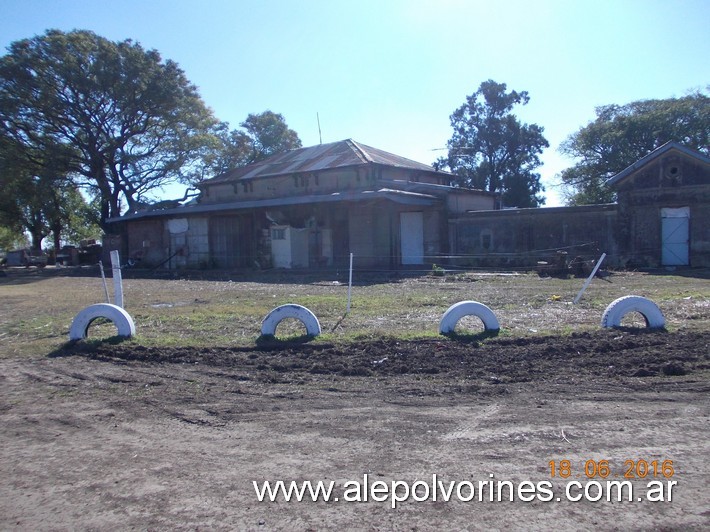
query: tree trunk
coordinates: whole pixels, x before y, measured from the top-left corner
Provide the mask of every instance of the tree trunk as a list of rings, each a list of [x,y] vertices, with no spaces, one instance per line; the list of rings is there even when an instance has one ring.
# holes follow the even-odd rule
[[[33,250],[40,251],[41,249],[42,242],[46,235],[40,230],[34,229],[30,231],[31,239],[31,247]]]
[[[104,233],[109,233],[109,228],[106,222],[110,215],[110,207],[109,198],[103,195],[103,191],[102,194],[100,204],[100,219],[99,224],[101,228]]]
[[[61,233],[62,227],[60,223],[55,223],[52,228],[53,238],[54,243],[55,257],[59,251],[61,247]]]
[[[109,233],[109,226],[106,222],[107,219],[114,215],[115,208],[114,204],[113,193],[110,182],[106,175],[106,171],[103,158],[100,153],[93,153],[91,157],[90,171],[87,177],[94,180],[99,191],[100,197],[100,214],[101,218],[99,224],[104,233]]]
[[[42,241],[48,234],[45,230],[46,227],[43,222],[41,213],[34,211],[31,217],[32,223],[26,225],[26,228],[30,234],[31,238],[31,247],[33,250],[40,251],[41,247]]]
[[[111,194],[110,217],[113,218],[120,216],[120,190],[114,189]]]

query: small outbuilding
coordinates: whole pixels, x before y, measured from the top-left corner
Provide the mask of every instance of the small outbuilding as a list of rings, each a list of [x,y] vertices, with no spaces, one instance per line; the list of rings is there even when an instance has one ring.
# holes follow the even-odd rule
[[[616,237],[619,242],[622,259],[625,263],[638,266],[685,266],[710,267],[710,158],[674,142],[669,142],[652,152],[607,181],[607,185],[617,190],[617,228]]]

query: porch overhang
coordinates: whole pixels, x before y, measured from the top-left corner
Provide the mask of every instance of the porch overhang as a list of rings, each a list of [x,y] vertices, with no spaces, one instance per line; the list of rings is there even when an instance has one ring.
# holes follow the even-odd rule
[[[161,217],[182,217],[201,214],[209,214],[242,210],[313,204],[348,202],[362,202],[376,200],[385,200],[400,204],[416,206],[430,206],[441,200],[433,195],[383,188],[378,190],[353,192],[338,192],[330,194],[298,196],[286,198],[277,198],[224,203],[187,205],[169,209],[151,210],[142,211],[108,219],[106,223],[115,223]]]

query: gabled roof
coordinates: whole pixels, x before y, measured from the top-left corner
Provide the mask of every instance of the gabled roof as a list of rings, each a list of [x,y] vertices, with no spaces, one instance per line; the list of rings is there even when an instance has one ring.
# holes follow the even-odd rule
[[[428,172],[437,172],[433,167],[381,150],[359,143],[351,139],[293,150],[272,156],[263,161],[233,170],[202,182],[201,184],[213,184],[238,180],[319,171],[329,169],[375,164],[416,170]]]
[[[626,178],[654,160],[672,150],[676,150],[688,156],[706,164],[710,164],[710,158],[701,153],[688,148],[676,142],[670,141],[645,156],[616,175],[610,178],[606,182],[606,186],[614,186]]]

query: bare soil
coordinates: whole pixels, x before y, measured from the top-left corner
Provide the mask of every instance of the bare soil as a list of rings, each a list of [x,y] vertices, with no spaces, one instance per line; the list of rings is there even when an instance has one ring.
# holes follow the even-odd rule
[[[604,330],[549,336],[404,340],[384,339],[345,344],[275,342],[248,347],[145,347],[132,342],[66,345],[50,354],[0,358],[0,528],[23,530],[199,530],[290,530],[347,529],[380,530],[538,529],[701,530],[710,527],[710,443],[710,335],[703,330],[681,329],[672,331]],[[406,501],[393,510],[388,502],[258,502],[252,482],[268,480],[335,480],[337,496],[349,480],[430,480],[433,474],[446,481],[509,480],[515,482],[552,480],[558,497],[566,480],[585,482],[584,461],[608,459],[615,479],[622,479],[626,460],[673,460],[675,486],[671,502],[572,502]],[[551,478],[549,461],[571,460],[573,474],[567,479]],[[638,489],[662,475],[633,480]]]

